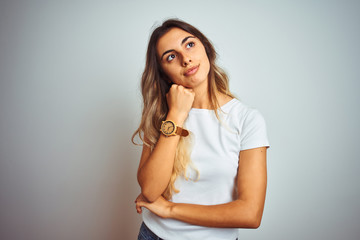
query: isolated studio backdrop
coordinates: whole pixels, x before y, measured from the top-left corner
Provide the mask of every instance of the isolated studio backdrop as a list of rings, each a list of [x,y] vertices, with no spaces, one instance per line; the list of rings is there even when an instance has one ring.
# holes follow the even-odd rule
[[[0,205],[0,239],[55,240],[97,240],[136,239],[141,217],[136,214],[134,201],[140,190],[135,179],[141,148],[131,144],[130,139],[141,118],[141,102],[139,83],[144,64],[147,41],[153,26],[170,17],[178,17],[198,27],[213,43],[219,55],[218,63],[229,73],[231,89],[239,99],[260,111],[266,120],[271,147],[268,151],[268,188],[262,225],[256,230],[241,229],[241,239],[360,239],[359,176],[360,161],[358,147],[360,131],[359,97],[360,15],[360,1],[264,1],[61,1],[9,1],[0,2]]]

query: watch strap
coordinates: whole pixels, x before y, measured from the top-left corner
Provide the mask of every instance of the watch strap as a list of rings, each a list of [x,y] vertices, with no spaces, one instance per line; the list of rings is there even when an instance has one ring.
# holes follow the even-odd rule
[[[189,135],[189,134],[188,130],[182,128],[178,126],[176,128],[176,132],[174,132],[178,135],[185,137]]]

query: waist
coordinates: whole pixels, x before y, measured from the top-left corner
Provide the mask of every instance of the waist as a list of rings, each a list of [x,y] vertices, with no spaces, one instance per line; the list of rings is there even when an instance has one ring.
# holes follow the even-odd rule
[[[150,239],[157,240],[165,240],[159,237],[148,228],[144,222],[143,221],[140,229],[140,235],[145,239],[149,239],[150,236],[152,238]]]

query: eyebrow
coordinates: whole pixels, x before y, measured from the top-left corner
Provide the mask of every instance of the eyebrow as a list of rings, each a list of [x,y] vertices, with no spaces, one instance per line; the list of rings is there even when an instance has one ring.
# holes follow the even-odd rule
[[[193,36],[188,36],[186,37],[182,40],[181,45],[182,45],[190,38],[196,38]],[[170,50],[165,51],[162,55],[160,60],[162,61],[162,60],[164,56],[165,55],[170,52],[174,51],[174,49],[170,49]]]

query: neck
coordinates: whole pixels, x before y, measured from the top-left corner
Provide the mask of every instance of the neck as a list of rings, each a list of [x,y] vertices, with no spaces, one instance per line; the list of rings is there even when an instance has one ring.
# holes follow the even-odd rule
[[[195,96],[194,101],[192,106],[193,108],[204,109],[212,109],[209,97],[208,88],[208,81],[204,81],[205,84],[200,85],[196,87],[192,88],[195,93]],[[232,99],[232,97],[218,92],[215,93],[215,94],[219,104],[221,106],[226,103]]]
[[[192,108],[206,109],[210,109],[212,107],[210,107],[211,105],[209,100],[209,96],[207,88],[199,89],[200,88],[197,88],[193,89],[195,93],[195,96]]]
[[[208,89],[206,88],[201,89],[197,88],[194,88],[195,96],[195,98],[192,106],[193,108],[204,109],[212,109],[209,98]],[[233,97],[217,92],[216,95],[218,101],[220,107],[232,99]]]

